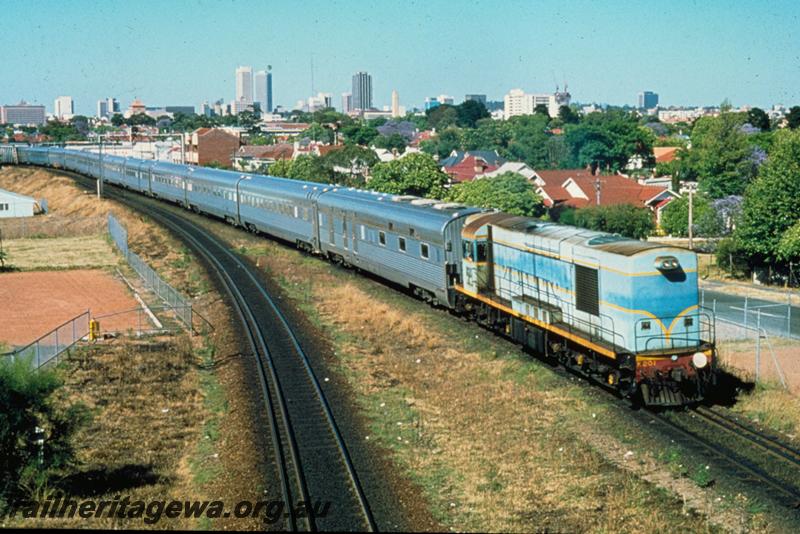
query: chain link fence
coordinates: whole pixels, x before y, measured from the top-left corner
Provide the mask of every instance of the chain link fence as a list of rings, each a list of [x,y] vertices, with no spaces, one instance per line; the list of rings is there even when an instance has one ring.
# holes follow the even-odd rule
[[[40,337],[28,345],[13,350],[0,356],[15,359],[29,359],[33,367],[39,368],[53,361],[58,361],[58,356],[69,349],[82,339],[89,334],[90,324],[90,312],[87,310]]]
[[[108,214],[108,230],[112,239],[129,264],[138,274],[146,285],[150,289],[170,307],[180,321],[184,323],[191,332],[192,326],[192,308],[191,301],[182,295],[163,280],[141,257],[129,250],[126,230],[116,218]]]

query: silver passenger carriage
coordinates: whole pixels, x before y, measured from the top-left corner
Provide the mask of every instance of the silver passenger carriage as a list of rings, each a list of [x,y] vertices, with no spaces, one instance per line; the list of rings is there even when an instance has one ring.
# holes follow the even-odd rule
[[[318,196],[317,207],[318,234],[315,238],[320,251],[337,261],[357,267],[410,289],[424,299],[434,303],[453,305],[452,283],[460,275],[461,231],[465,217],[481,210],[460,205],[415,197],[379,193],[333,186],[323,189]]]

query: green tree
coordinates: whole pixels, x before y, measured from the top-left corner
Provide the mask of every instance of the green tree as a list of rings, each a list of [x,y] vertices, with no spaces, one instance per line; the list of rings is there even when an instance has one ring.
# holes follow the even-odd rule
[[[56,399],[56,392],[62,383],[54,371],[33,368],[29,358],[3,359],[0,363],[0,451],[0,497],[7,497],[20,486],[36,489],[44,487],[54,474],[74,464],[75,454],[73,439],[77,431],[89,421],[89,411],[81,404],[68,405]],[[43,429],[44,444],[40,447],[36,442],[36,427]]]
[[[786,116],[787,123],[789,128],[793,129],[797,129],[800,125],[800,106],[793,106],[789,111]]]
[[[788,229],[782,236],[778,246],[778,251],[777,255],[779,259],[787,262],[800,260],[800,219],[795,224]]]
[[[465,128],[475,128],[477,121],[490,117],[490,115],[483,103],[472,100],[467,100],[456,107],[457,121],[458,126]]]
[[[118,127],[123,125],[125,122],[124,116],[116,112],[111,118],[111,124]]]
[[[735,235],[741,250],[749,256],[752,262],[756,264],[771,263],[781,256],[780,242],[785,233],[800,220],[800,142],[800,130],[783,130],[775,133],[772,149],[766,162],[759,170],[758,176],[747,188],[741,214]]]
[[[607,206],[594,206],[578,209],[568,209],[561,212],[558,218],[559,223],[572,225],[593,230],[619,234],[634,239],[641,239],[651,234],[655,227],[652,214],[648,209],[626,204]]]
[[[329,144],[333,142],[333,131],[322,126],[321,124],[314,122],[307,129],[302,132],[301,136],[306,137],[312,140]]]
[[[580,122],[580,115],[569,106],[565,105],[559,106],[559,111],[558,118],[565,124],[576,124]]]
[[[271,176],[283,177],[298,180],[321,183],[335,183],[334,172],[330,163],[317,156],[311,155],[301,155],[293,160],[278,160],[269,167],[268,172]]]
[[[48,122],[39,128],[40,133],[48,136],[53,142],[63,142],[84,140],[85,138],[73,124],[69,123],[65,123],[55,120]]]
[[[540,216],[544,211],[542,200],[536,193],[531,183],[524,177],[516,173],[508,172],[495,177],[478,179],[453,186],[448,193],[448,200],[473,206],[500,210],[509,214],[525,216]]]
[[[426,153],[432,155],[437,155],[441,158],[445,158],[449,156],[453,150],[460,150],[463,144],[462,137],[462,130],[455,127],[445,129],[429,140],[422,142],[420,146],[421,150]]]
[[[432,198],[443,198],[445,192],[444,188],[450,178],[440,170],[436,162],[430,155],[422,153],[412,153],[389,162],[379,163],[374,167],[371,178],[368,183],[369,188],[383,192],[397,194],[407,194]]]
[[[369,146],[372,142],[379,134],[375,126],[368,125],[359,121],[354,121],[354,122],[341,126],[341,130],[344,136],[345,143],[350,144],[354,144],[364,146]]]
[[[398,133],[394,133],[387,136],[383,135],[380,135],[373,140],[373,146],[390,150],[396,150],[399,152],[403,152],[407,145],[407,141],[405,137]]]
[[[426,111],[427,122],[429,127],[441,130],[458,124],[458,112],[454,106],[443,104],[441,105]]]
[[[711,200],[705,194],[695,194],[693,200],[693,227],[694,235],[712,237],[720,235],[724,231],[722,218],[714,208]],[[680,198],[672,200],[663,211],[661,222],[662,229],[670,235],[683,237],[688,235],[688,194]]]
[[[550,118],[549,111],[547,106],[543,104],[539,104],[535,106],[534,110],[534,114],[546,116],[549,121]]]
[[[770,120],[768,115],[761,109],[756,106],[748,111],[747,116],[747,122],[753,126],[762,130],[763,131],[770,131]]]
[[[639,125],[635,114],[619,110],[610,110],[602,112],[595,112],[585,116],[579,124],[566,124],[565,141],[570,150],[571,166],[580,167],[590,166],[593,170],[598,168],[616,171],[624,167],[631,157],[638,155],[647,161],[652,160],[652,146],[655,138],[651,130]]]
[[[464,130],[462,134],[463,150],[496,150],[499,154],[503,155],[508,147],[513,137],[512,121],[485,119],[477,121],[475,128]]]
[[[500,154],[512,159],[523,161],[533,168],[540,168],[549,166],[550,159],[547,144],[549,137],[547,131],[548,117],[541,114],[528,115],[512,117],[509,121],[511,129],[512,137],[505,152]]]
[[[732,195],[741,195],[754,175],[755,171],[752,159],[753,147],[747,135],[741,129],[746,120],[745,114],[723,113],[717,117],[702,117],[696,120],[691,134],[692,150],[680,152],[680,179],[696,179],[699,183],[700,189],[714,199]]]

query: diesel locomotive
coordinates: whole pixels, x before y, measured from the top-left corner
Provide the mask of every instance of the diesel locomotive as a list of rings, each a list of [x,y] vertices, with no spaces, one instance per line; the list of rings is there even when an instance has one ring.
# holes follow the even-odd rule
[[[464,315],[515,340],[541,356],[558,360],[562,365],[649,405],[678,406],[701,401],[715,382],[716,357],[713,315],[698,304],[697,256],[689,250],[440,201],[274,177],[115,156],[58,147],[0,146],[0,161],[67,169],[222,219],[240,227],[287,241],[306,251],[367,272],[406,288],[423,300]]]

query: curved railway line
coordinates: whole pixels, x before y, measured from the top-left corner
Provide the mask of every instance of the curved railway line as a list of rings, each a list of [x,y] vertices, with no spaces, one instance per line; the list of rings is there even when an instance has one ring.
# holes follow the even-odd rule
[[[286,507],[286,530],[377,530],[372,512],[333,414],[307,356],[283,314],[250,267],[220,240],[182,216],[176,216],[156,203],[114,188],[107,188],[106,193],[147,215],[174,233],[199,255],[215,275],[230,297],[230,302],[243,327],[243,331],[257,364],[262,392],[269,421],[277,475]],[[301,501],[310,504],[305,510],[296,510],[293,505]],[[324,503],[331,503],[327,513],[315,515],[316,510],[324,509]]]
[[[330,501],[332,514],[325,517],[287,516],[287,528],[294,530],[376,530],[375,521],[327,402],[307,357],[283,315],[249,266],[228,249],[226,244],[186,218],[151,200],[115,187],[108,187],[107,193],[148,215],[178,235],[203,258],[224,286],[241,321],[249,344],[258,364],[266,408],[269,415],[278,476],[285,501]],[[800,507],[800,451],[718,410],[700,406],[683,413],[668,413],[648,409],[632,412],[643,425],[656,423],[667,436],[682,444],[689,450],[702,451],[704,457],[713,458],[729,477],[748,487],[757,484],[763,494],[795,514]],[[630,402],[614,395],[619,403],[630,406]],[[71,173],[83,181],[88,178]],[[567,369],[558,373],[574,374]],[[754,450],[765,455],[753,456]]]

